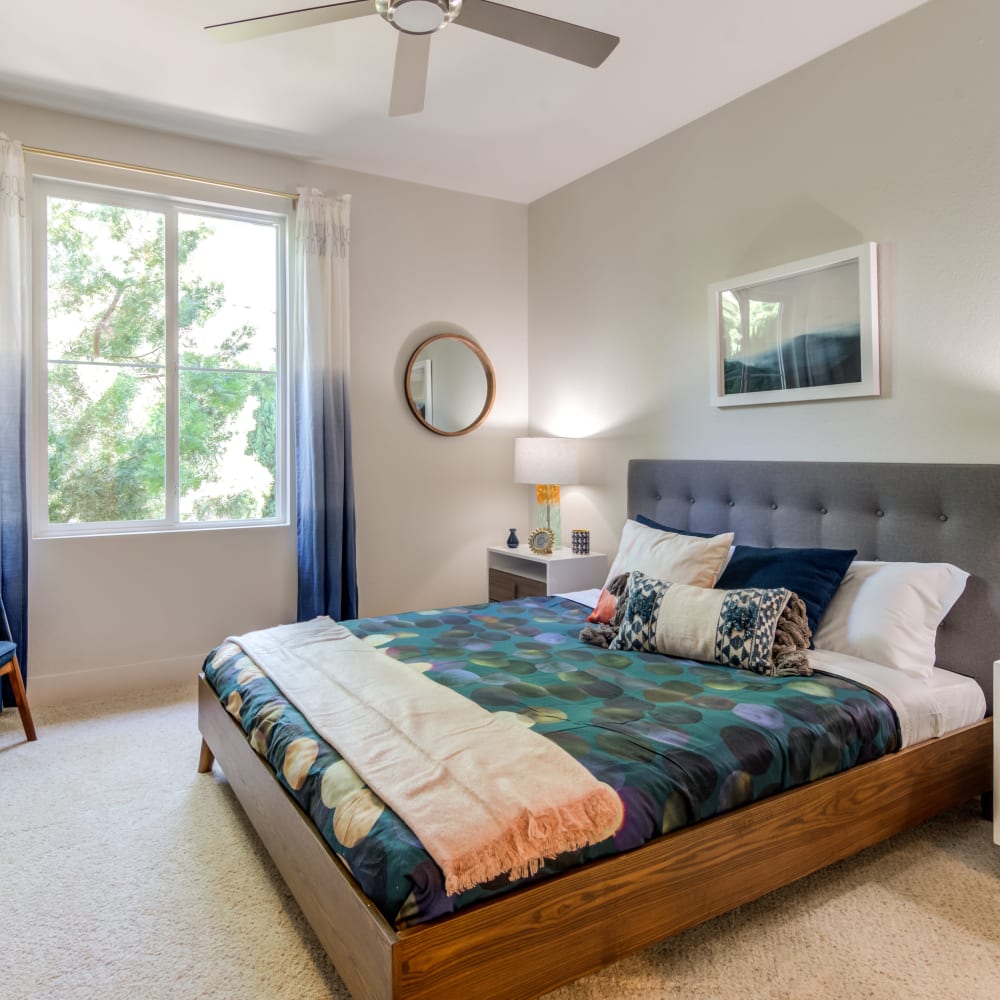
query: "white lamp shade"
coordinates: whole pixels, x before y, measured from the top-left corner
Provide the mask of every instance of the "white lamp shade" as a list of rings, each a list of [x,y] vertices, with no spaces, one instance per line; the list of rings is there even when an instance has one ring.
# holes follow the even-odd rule
[[[568,485],[580,483],[580,452],[578,439],[534,437],[532,438],[515,438],[515,483]]]

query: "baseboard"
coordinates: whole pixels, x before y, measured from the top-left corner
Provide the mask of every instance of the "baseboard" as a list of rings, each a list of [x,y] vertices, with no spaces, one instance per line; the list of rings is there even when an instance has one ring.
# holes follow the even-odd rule
[[[44,706],[104,699],[111,696],[175,686],[190,682],[193,697],[195,693],[198,673],[204,661],[204,653],[164,660],[120,665],[54,674],[33,675],[29,669],[27,689],[29,703],[33,709]]]

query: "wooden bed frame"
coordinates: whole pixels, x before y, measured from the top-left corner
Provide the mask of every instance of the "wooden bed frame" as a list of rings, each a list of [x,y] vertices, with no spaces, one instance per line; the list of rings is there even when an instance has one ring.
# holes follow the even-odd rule
[[[992,777],[992,719],[657,838],[639,848],[533,884],[426,924],[396,931],[358,889],[350,873],[255,751],[202,675],[199,681],[199,724],[203,739],[199,771],[219,765],[345,984],[357,1000],[532,998],[840,860],[990,790]],[[706,527],[687,513],[706,489],[730,509],[743,509],[741,488],[753,485],[760,463],[630,463],[630,515],[639,511],[680,527]],[[1000,638],[1000,562],[996,559],[998,507],[976,479],[975,492],[993,514],[986,523],[972,511],[969,527],[956,544],[953,560],[975,574],[982,566],[984,587],[971,588],[979,627]],[[791,512],[787,530],[780,530],[772,469],[763,499],[746,500],[748,522],[736,538],[759,544],[808,544],[797,528],[804,511]],[[858,470],[858,482],[894,484],[902,506],[913,506],[914,492],[896,466],[822,466],[781,464],[798,489],[809,470],[829,469],[832,483],[844,484],[846,470]],[[927,527],[907,515],[898,538],[879,537],[884,558],[897,558]],[[856,485],[847,489],[847,524],[858,516]],[[685,474],[694,466],[714,483],[696,488]],[[818,508],[807,488],[809,513],[835,511],[833,497]],[[881,497],[865,516],[884,518],[891,506]],[[977,669],[974,674],[989,694],[990,660]],[[947,522],[938,496],[929,506],[939,526]],[[999,477],[995,467],[963,467],[980,470],[994,487]],[[918,543],[909,558],[939,559]],[[843,545],[835,531],[812,544]],[[993,641],[975,632],[969,645]],[[939,470],[944,467],[908,466],[909,470]],[[981,550],[963,561],[968,545]],[[659,476],[677,492],[668,496]],[[641,496],[651,481],[648,503]],[[860,558],[873,557],[858,545]]]

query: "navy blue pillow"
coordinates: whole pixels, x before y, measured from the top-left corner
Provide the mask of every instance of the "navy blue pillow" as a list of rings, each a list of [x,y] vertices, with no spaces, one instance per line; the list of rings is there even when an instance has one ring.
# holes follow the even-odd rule
[[[814,548],[771,548],[736,545],[714,589],[766,588],[786,588],[797,594],[804,602],[811,631],[815,633],[826,609],[857,552],[853,550]],[[640,514],[634,519],[645,526],[678,534],[709,538],[713,533],[704,533],[667,526]]]
[[[805,604],[809,625],[814,635],[827,606],[832,599],[853,559],[857,554],[856,550],[847,550],[816,548],[767,548],[737,545],[727,565],[716,583],[716,589],[763,588],[786,588],[797,594]]]
[[[636,516],[635,520],[642,525],[659,530],[671,532],[677,534],[706,538],[714,538],[716,533],[709,532],[705,533],[692,531],[687,529],[680,529],[664,525],[641,514]]]

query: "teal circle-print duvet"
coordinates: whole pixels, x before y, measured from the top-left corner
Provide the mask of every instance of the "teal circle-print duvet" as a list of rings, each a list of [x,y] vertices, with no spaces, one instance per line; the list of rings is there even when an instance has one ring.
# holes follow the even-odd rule
[[[589,610],[565,598],[543,597],[487,605],[416,612],[342,623],[356,635],[431,681],[447,686],[490,712],[505,712],[563,749],[621,796],[625,822],[609,840],[550,860],[532,879],[545,878],[593,859],[634,848],[655,837],[899,749],[899,730],[894,711],[882,698],[858,684],[829,675],[772,678],[728,667],[673,659],[656,654],[610,651],[587,645],[578,638]],[[503,877],[456,896],[445,895],[442,873],[404,822],[390,810],[235,644],[226,642],[207,657],[204,674],[229,712],[240,722],[253,748],[270,763],[278,779],[305,811],[375,905],[396,927],[421,923],[522,884]]]

